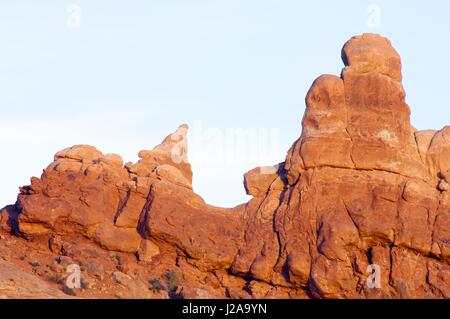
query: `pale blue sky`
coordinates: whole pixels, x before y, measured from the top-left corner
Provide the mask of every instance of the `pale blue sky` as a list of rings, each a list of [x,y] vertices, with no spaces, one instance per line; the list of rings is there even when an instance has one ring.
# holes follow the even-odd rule
[[[350,36],[366,32],[375,32],[388,36],[402,56],[407,100],[412,110],[412,124],[419,129],[440,128],[450,121],[449,83],[450,65],[450,1],[439,0],[421,1],[342,1],[208,0],[120,1],[92,0],[65,1],[57,0],[13,0],[0,2],[0,148],[0,206],[14,202],[19,186],[27,184],[31,176],[38,176],[51,161],[54,153],[67,146],[84,143],[94,145],[104,152],[120,153],[126,160],[136,160],[139,149],[150,149],[181,123],[188,123],[199,132],[191,143],[190,155],[193,165],[195,190],[211,204],[232,206],[248,200],[242,185],[242,175],[254,166],[273,164],[283,160],[290,145],[300,135],[305,95],[313,80],[322,73],[339,74],[342,67],[340,52],[342,46]],[[224,163],[223,152],[231,153],[229,144],[220,142],[220,135],[238,129],[254,129],[263,145],[267,131],[272,139],[267,152],[255,154],[231,147],[234,157]],[[73,2],[81,7],[81,24],[79,29],[68,29],[66,7]],[[367,7],[373,3],[381,9],[379,28],[369,28]],[[239,135],[229,133],[234,143],[240,143]]]

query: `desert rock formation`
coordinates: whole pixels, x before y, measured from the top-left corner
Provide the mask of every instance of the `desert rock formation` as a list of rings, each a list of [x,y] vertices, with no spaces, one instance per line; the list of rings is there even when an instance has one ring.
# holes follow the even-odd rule
[[[109,280],[120,288],[97,290],[87,288],[77,294],[82,297],[221,298],[450,298],[450,126],[438,131],[417,131],[410,125],[410,110],[405,101],[400,58],[388,39],[371,33],[351,38],[341,51],[345,66],[340,76],[324,75],[316,79],[308,92],[301,136],[291,147],[284,162],[270,167],[256,168],[245,174],[244,183],[247,193],[254,198],[247,203],[230,209],[209,206],[193,191],[191,166],[187,161],[187,125],[182,125],[153,150],[140,152],[138,163],[124,163],[119,155],[102,153],[92,146],[78,145],[59,152],[40,178],[33,177],[29,186],[22,187],[16,205],[5,207],[0,216],[0,226],[7,239],[26,249],[39,248],[40,258],[48,263],[50,270],[39,275],[47,279],[67,259],[86,266],[83,275],[95,286],[98,280]],[[374,264],[378,268],[381,284],[373,288],[366,283]]]

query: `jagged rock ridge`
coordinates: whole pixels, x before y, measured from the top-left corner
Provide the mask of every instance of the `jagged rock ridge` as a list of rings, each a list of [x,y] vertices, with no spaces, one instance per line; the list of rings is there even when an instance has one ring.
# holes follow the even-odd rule
[[[182,126],[151,151],[140,151],[138,163],[124,163],[119,155],[102,153],[91,146],[79,145],[60,151],[40,178],[31,178],[31,185],[22,188],[16,204],[3,211],[1,223],[4,230],[35,242],[47,243],[53,255],[84,256],[83,250],[70,254],[67,248],[70,244],[118,252],[130,257],[130,264],[145,268],[156,276],[163,269],[174,269],[180,276],[179,288],[172,292],[187,298],[213,297],[252,298],[286,297],[295,298],[386,298],[413,297],[448,298],[450,294],[450,142],[450,126],[438,131],[417,131],[410,124],[410,110],[406,102],[402,81],[400,57],[387,38],[372,34],[354,37],[345,44],[342,55],[345,66],[340,76],[324,75],[315,80],[307,95],[302,134],[290,149],[284,162],[273,167],[257,168],[247,173],[244,182],[247,193],[253,196],[252,201],[229,210],[208,205],[192,190],[192,172],[187,160],[186,125]],[[381,286],[375,289],[366,285],[368,265],[379,265]]]

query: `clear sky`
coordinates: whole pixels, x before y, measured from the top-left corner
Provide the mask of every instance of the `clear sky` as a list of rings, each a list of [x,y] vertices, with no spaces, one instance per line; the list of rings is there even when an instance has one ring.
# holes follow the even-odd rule
[[[450,0],[412,1],[381,1],[217,0],[148,0],[137,1],[78,0],[74,1],[52,0],[0,1],[0,206],[15,202],[19,186],[27,184],[31,176],[39,176],[58,150],[76,144],[92,144],[105,153],[119,153],[128,161],[136,161],[138,150],[152,148],[180,124],[187,123],[191,126],[190,155],[194,173],[194,188],[209,203],[222,206],[233,206],[248,200],[242,184],[243,174],[253,167],[281,162],[293,141],[300,135],[305,95],[314,79],[324,73],[339,74],[343,65],[340,58],[341,47],[351,36],[367,32],[375,32],[389,37],[402,56],[404,80],[408,103],[412,110],[412,123],[417,129],[441,128],[450,121],[449,83],[450,65]]]

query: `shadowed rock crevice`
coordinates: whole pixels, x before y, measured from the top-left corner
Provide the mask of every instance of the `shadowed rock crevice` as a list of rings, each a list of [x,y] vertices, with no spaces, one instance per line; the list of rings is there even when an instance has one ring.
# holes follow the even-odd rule
[[[18,218],[19,216],[19,212],[16,207],[15,205],[8,205],[0,210],[0,231],[3,232],[9,233],[11,235],[18,235],[19,233],[19,222]]]

